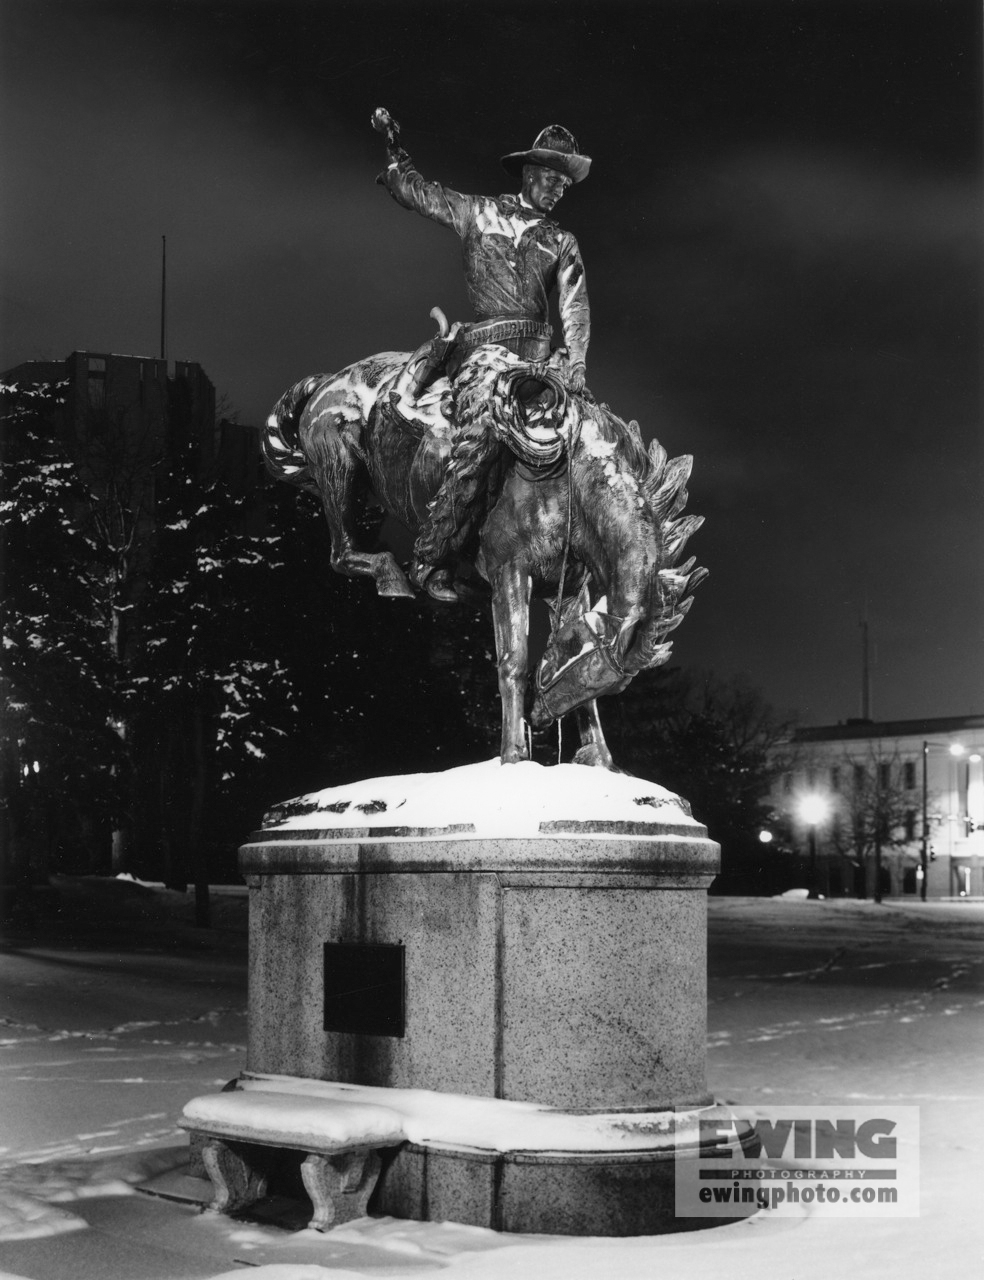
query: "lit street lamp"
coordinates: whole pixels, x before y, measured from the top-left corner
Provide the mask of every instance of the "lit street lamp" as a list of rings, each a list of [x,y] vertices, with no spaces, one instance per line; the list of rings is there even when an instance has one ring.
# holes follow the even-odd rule
[[[965,747],[958,743],[949,744],[932,742],[924,740],[922,746],[922,835],[920,863],[922,873],[920,891],[921,900],[925,902],[927,897],[929,835],[928,818],[928,759],[930,748],[946,748],[952,757],[960,757],[965,754]]]
[[[810,892],[813,897],[819,896],[817,890],[817,842],[816,829],[819,824],[825,821],[828,816],[830,807],[825,797],[814,792],[801,797],[797,806],[797,812],[800,819],[808,828],[808,842],[810,862]]]

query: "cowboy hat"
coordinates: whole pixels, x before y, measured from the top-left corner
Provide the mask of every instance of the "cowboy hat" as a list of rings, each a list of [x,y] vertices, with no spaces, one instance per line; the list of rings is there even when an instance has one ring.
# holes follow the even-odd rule
[[[540,132],[530,150],[511,153],[503,156],[501,161],[505,169],[515,176],[521,176],[523,165],[530,164],[550,168],[565,174],[575,182],[580,182],[587,176],[592,158],[578,153],[576,139],[567,129],[558,125],[549,125]]]

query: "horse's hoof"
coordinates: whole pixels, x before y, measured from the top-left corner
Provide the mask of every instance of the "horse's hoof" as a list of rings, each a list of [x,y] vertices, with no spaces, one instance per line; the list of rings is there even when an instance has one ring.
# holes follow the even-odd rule
[[[401,598],[416,599],[415,593],[404,578],[403,580],[389,580],[377,584],[377,594],[384,598]]]
[[[589,744],[578,749],[573,758],[572,763],[587,766],[605,768],[611,771],[618,771],[611,756],[607,751],[603,751],[593,744]]]

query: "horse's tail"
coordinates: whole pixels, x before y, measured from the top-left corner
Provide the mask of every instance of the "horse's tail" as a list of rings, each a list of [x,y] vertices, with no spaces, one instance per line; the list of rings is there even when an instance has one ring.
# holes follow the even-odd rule
[[[315,375],[299,381],[280,397],[271,413],[261,434],[261,451],[267,471],[275,478],[314,491],[318,490],[311,475],[308,459],[301,448],[298,430],[301,416],[310,399],[325,381],[328,375]]]

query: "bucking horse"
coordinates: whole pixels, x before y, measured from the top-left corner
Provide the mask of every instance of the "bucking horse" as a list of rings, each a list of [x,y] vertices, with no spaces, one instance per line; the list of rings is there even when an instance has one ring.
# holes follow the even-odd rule
[[[263,433],[263,457],[273,476],[319,494],[330,530],[332,568],[345,575],[371,577],[381,597],[414,597],[414,590],[391,551],[360,549],[356,535],[357,507],[369,487],[381,506],[416,534],[439,487],[450,455],[454,421],[466,413],[482,413],[503,445],[473,537],[462,550],[491,590],[502,720],[501,761],[506,764],[531,758],[526,712],[530,600],[535,595],[550,604],[551,634],[536,673],[530,721],[537,729],[574,711],[581,741],[575,762],[614,768],[597,712],[596,697],[620,692],[639,671],[667,662],[672,644],[668,638],[692,605],[692,591],[707,573],[691,558],[681,563],[682,549],[704,518],[684,514],[692,457],[673,458],[655,439],[646,450],[637,422],[625,422],[589,394],[569,393],[557,358],[533,365],[497,346],[462,370],[453,385],[441,376],[407,408],[406,388],[415,380],[415,358],[405,352],[384,352],[356,362],[336,374],[311,376],[292,386],[278,401]]]

